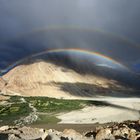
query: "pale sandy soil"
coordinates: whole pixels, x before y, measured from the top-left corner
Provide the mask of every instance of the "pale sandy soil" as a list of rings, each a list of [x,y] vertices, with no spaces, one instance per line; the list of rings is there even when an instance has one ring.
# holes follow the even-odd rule
[[[0,102],[5,101],[3,100],[8,100],[10,98],[7,96],[8,97],[0,95]]]
[[[138,120],[140,117],[140,102],[109,102],[116,106],[98,106],[87,107],[78,111],[74,111],[67,113],[59,115],[58,114],[58,118],[62,120],[60,123],[61,124],[90,124],[100,122],[98,123],[116,122],[121,122],[127,120]]]

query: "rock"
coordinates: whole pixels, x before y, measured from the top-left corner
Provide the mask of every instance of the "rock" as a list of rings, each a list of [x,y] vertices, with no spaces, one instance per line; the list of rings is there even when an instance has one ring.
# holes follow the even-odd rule
[[[118,129],[113,131],[113,136],[120,136],[121,134],[120,130]]]
[[[140,126],[138,121],[129,121],[127,122],[114,124],[110,126],[102,127],[98,127],[93,131],[86,132],[85,135],[83,135],[72,129],[66,129],[62,132],[57,131],[53,129],[49,129],[49,130],[34,128],[26,127],[6,126],[0,127],[0,140],[116,140],[114,139],[121,140],[140,140]]]
[[[97,126],[96,128],[96,132],[102,129],[105,129],[101,126]]]
[[[10,129],[9,128],[8,124],[7,126],[4,126],[0,127],[0,132],[3,131]]]
[[[41,135],[42,140],[46,140],[45,139],[48,135],[47,131],[46,133],[45,131],[43,135],[42,133],[42,137]]]
[[[132,140],[136,140],[137,139],[136,134],[136,130],[135,129],[131,129],[129,133],[129,135],[128,139]]]
[[[10,134],[8,138],[8,140],[24,140],[18,137],[13,134]]]
[[[135,140],[140,140],[140,135],[136,137],[138,138]]]
[[[61,135],[60,139],[61,137],[61,140],[92,140],[90,139],[94,140],[94,138],[88,138],[84,136],[72,129],[65,129]]]
[[[93,131],[91,131],[86,133],[85,132],[85,136],[91,138],[95,138],[97,133]]]
[[[137,123],[138,123],[139,126],[140,124],[140,120],[139,119]]]
[[[52,138],[49,134],[44,140],[52,140]]]
[[[59,135],[63,132],[56,131],[58,130],[50,129],[46,132],[49,134],[54,133],[57,135]]]
[[[64,138],[66,137],[60,137],[61,140],[69,140],[69,138],[68,137]]]
[[[52,133],[48,135],[45,139],[46,140],[61,140],[59,136],[54,133]]]
[[[65,129],[63,132],[64,135],[76,135],[83,136],[81,134],[72,129]]]
[[[40,132],[45,132],[45,129],[39,129]]]
[[[129,134],[129,128],[125,127],[124,128],[120,128],[120,136],[125,137],[123,138],[127,138]]]
[[[62,137],[66,137],[64,138],[70,137],[72,139],[78,139],[76,140],[81,139],[82,139],[82,135],[74,130],[72,129],[65,129],[63,132]]]
[[[103,129],[99,130],[99,131],[96,136],[96,140],[103,140],[107,139],[111,140],[115,140],[115,138],[111,133],[111,132],[110,128],[105,128],[107,129]]]

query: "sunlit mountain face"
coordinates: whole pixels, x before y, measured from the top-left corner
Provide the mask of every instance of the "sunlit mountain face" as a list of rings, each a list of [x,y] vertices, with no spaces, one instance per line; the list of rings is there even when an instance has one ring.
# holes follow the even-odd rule
[[[1,18],[0,29],[0,64],[1,76],[5,74],[18,65],[25,64],[26,60],[42,59],[56,64],[65,66],[81,73],[92,73],[115,80],[122,82],[124,85],[131,86],[134,88],[139,89],[140,81],[140,39],[139,41],[140,31],[139,29],[140,21],[139,17],[140,1],[128,1],[126,0],[122,1],[120,0],[116,1],[108,0],[103,4],[97,0],[88,0],[86,3],[82,0],[66,2],[67,1],[62,0],[54,4],[54,1],[45,1],[35,2],[32,0],[28,4],[21,2],[10,2],[10,4],[4,1],[0,1],[0,14]]]

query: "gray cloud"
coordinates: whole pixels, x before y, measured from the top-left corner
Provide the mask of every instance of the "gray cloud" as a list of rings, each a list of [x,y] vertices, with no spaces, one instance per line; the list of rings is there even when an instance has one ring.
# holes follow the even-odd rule
[[[42,50],[46,47],[48,47],[48,41],[53,42],[53,46],[54,45],[60,48],[63,44],[64,47],[65,43],[61,41],[65,38],[69,42],[75,38],[68,36],[68,40],[63,34],[62,38],[48,39],[43,38],[43,39],[33,37],[28,39],[27,38],[21,39],[14,41],[5,41],[13,38],[18,36],[22,36],[22,34],[27,34],[41,28],[53,26],[75,26],[85,28],[98,29],[112,33],[118,36],[122,36],[135,43],[139,45],[140,43],[140,20],[139,16],[140,8],[140,1],[138,0],[75,0],[26,0],[23,1],[15,0],[10,1],[8,0],[1,0],[0,3],[0,56],[0,67],[4,66],[4,67],[14,61],[34,53]],[[95,50],[127,64],[131,64],[135,61],[139,60],[139,56],[140,50],[128,46],[131,44],[123,43],[116,43],[119,41],[106,41],[113,38],[105,39],[101,36],[93,40],[91,36],[90,39],[87,35],[88,40],[78,38],[78,46],[87,48],[91,48]],[[93,48],[92,39],[94,42],[95,48]],[[101,41],[99,40],[101,37]],[[133,46],[133,44],[130,45]]]
[[[132,40],[137,43],[140,43],[140,38],[139,40],[140,33],[139,29],[140,21],[139,14],[140,4],[139,0],[110,0],[103,1],[105,0],[75,0],[47,0],[48,1],[42,0],[29,0],[31,1],[26,0],[22,1],[16,0],[11,1],[7,0],[0,0],[0,15],[1,19],[0,26],[0,37],[3,38],[11,37],[15,35],[33,30],[37,28],[46,27],[50,25],[74,25],[93,28],[99,28],[106,31],[112,32],[116,34],[124,36]]]

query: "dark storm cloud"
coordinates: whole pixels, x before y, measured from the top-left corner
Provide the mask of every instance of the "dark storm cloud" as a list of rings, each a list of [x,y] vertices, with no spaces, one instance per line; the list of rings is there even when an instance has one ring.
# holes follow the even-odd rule
[[[17,60],[36,52],[40,51],[49,46],[48,41],[53,42],[56,47],[60,47],[65,44],[61,41],[64,37],[61,39],[56,38],[54,39],[45,39],[47,38],[40,39],[39,34],[37,38],[29,38],[19,39],[15,41],[7,41],[13,38],[18,36],[22,36],[22,34],[28,34],[28,33],[41,28],[58,25],[70,26],[79,26],[85,28],[99,29],[105,31],[110,32],[118,36],[122,36],[126,38],[135,44],[140,44],[140,20],[139,16],[140,2],[139,0],[105,0],[107,1],[101,0],[53,0],[26,0],[22,1],[16,0],[11,1],[7,0],[1,0],[0,3],[0,58],[0,66],[1,68]],[[107,46],[106,45],[104,49],[104,42],[108,42],[105,39],[105,41],[101,38],[102,43],[100,43],[99,38],[94,40],[94,44],[100,47],[96,47],[94,50],[100,52],[123,61],[127,63],[132,65],[134,61],[139,60],[139,49],[130,49],[129,47],[123,48],[130,45],[127,43],[123,46],[123,43],[117,43],[117,41],[110,43],[105,43],[111,46]],[[79,39],[78,45],[84,48],[84,47],[91,48],[93,44],[91,44],[92,37],[86,41]],[[69,37],[70,39],[68,41],[74,40],[74,37]],[[115,46],[113,49],[112,45]]]
[[[39,28],[51,25],[80,25],[85,27],[98,28],[120,35],[125,36],[130,39],[140,44],[140,38],[139,40],[140,33],[139,29],[140,21],[139,11],[140,7],[140,1],[138,0],[109,0],[103,1],[105,0],[69,0],[41,0],[32,0],[28,1],[28,0],[21,1],[15,0],[11,1],[7,0],[1,0],[0,3],[0,36],[1,38],[5,37],[5,38],[13,36],[21,33],[30,31]]]

